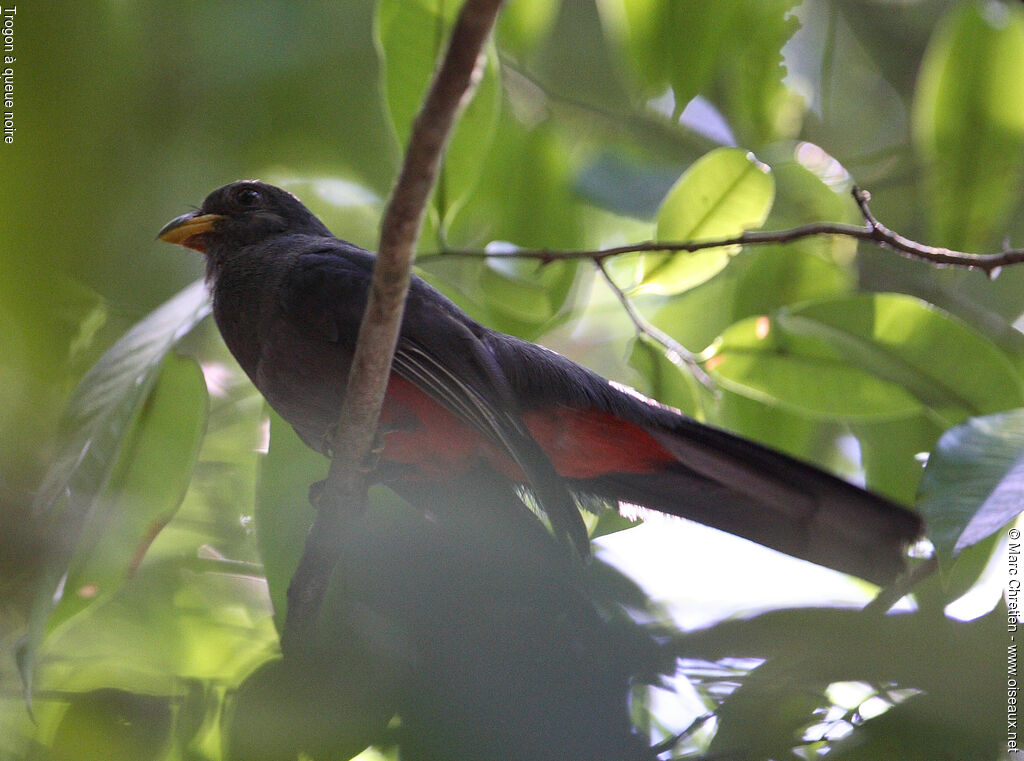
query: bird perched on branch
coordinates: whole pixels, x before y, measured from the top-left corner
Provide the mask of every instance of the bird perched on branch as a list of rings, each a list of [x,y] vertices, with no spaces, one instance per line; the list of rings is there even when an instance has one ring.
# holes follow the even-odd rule
[[[470,473],[488,472],[496,485],[529,488],[556,531],[586,555],[587,537],[578,504],[625,503],[698,521],[788,554],[881,584],[891,583],[906,567],[907,546],[921,536],[922,522],[916,514],[800,461],[692,419],[611,382],[548,349],[483,327],[422,279],[413,277],[379,427],[380,454],[373,478],[405,496],[414,496],[419,488],[450,485],[453,490]],[[282,189],[257,181],[238,181],[211,192],[199,209],[170,221],[158,237],[204,253],[216,322],[229,349],[264,397],[310,447],[329,455],[374,262],[374,254],[335,237],[297,198]]]

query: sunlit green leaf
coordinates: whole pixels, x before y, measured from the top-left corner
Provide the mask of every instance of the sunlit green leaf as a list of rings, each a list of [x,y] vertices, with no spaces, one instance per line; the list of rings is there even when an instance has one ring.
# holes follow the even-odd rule
[[[657,222],[657,240],[662,241],[698,241],[737,236],[747,229],[759,227],[768,216],[774,197],[774,185],[769,168],[741,149],[727,148],[711,151],[688,169],[672,188],[659,210]],[[721,247],[691,253],[656,254],[644,257],[643,288],[666,293],[678,293],[706,281],[723,269],[738,247]]]
[[[516,0],[505,5],[498,22],[498,34],[504,48],[510,49],[520,55],[527,54],[541,43],[550,31],[558,13],[560,0]]]
[[[782,50],[802,25],[794,9],[800,4],[795,0],[743,0],[734,22],[719,51],[720,60],[715,99],[728,120],[740,144],[758,149],[767,142],[794,137],[799,133],[807,106],[803,97],[794,91],[785,80],[787,73]]]
[[[702,240],[736,234],[763,223],[771,208],[774,197],[774,185],[769,168],[748,152],[737,148],[722,148],[705,155],[688,170],[673,187],[664,201],[658,215],[657,233],[659,240]]]
[[[677,115],[681,112],[689,100],[704,89],[721,54],[723,38],[738,17],[741,4],[735,0],[722,0],[712,5],[696,0],[601,0],[602,16],[611,37],[620,43],[623,61],[634,73],[643,91],[649,95],[660,95],[666,86],[672,87]]]
[[[945,19],[930,43],[922,68],[913,108],[913,133],[918,153],[925,166],[932,227],[941,244],[972,251],[988,243],[998,234],[1021,195],[1021,181],[1024,176],[1024,11],[1008,4],[964,3]]]
[[[502,112],[501,88],[497,52],[493,45],[488,45],[485,65],[474,94],[461,116],[446,150],[434,203],[439,212],[442,229],[448,228],[475,188],[494,140],[497,122]]]
[[[383,61],[383,77],[382,84],[391,124],[401,150],[406,147],[415,117],[439,60],[444,39],[456,8],[454,3],[446,4],[440,0],[412,0],[405,2],[394,0],[383,0],[376,4],[375,30],[380,55]]]
[[[900,503],[910,505],[914,504],[923,472],[922,453],[930,452],[944,429],[942,422],[922,411],[916,415],[890,420],[858,421],[849,425],[849,430],[858,441],[861,464],[864,471],[867,488],[887,496]]]
[[[967,325],[919,300],[896,294],[877,294],[853,296],[816,302],[780,315],[779,319],[790,338],[810,338],[810,343],[795,342],[791,345],[815,351],[824,344],[848,361],[908,390],[930,410],[946,420],[959,420],[968,416],[1012,408],[1021,404],[1024,385],[1005,353]]]
[[[404,151],[414,122],[446,41],[450,24],[459,4],[440,0],[382,0],[377,7],[377,37],[383,64],[383,85],[392,126],[400,148]],[[475,186],[491,144],[501,107],[501,98],[496,49],[488,47],[487,60],[473,98],[463,112],[449,142],[433,202],[443,228],[448,226]]]
[[[483,175],[464,213],[459,215],[449,233],[451,244],[476,248],[490,241],[506,241],[521,247],[571,248],[593,244],[595,235],[587,225],[586,207],[574,191],[573,139],[560,130],[557,122],[551,119],[525,125],[517,118],[500,119],[497,135],[483,168]]]
[[[710,280],[682,293],[663,297],[640,295],[634,298],[634,303],[659,327],[692,351],[699,351],[705,348],[741,316],[737,312],[737,290],[749,260],[741,255],[734,258],[729,267]]]
[[[781,332],[773,327],[765,327],[768,317],[744,319],[727,330],[716,350],[716,355],[709,364],[717,381],[734,392],[770,405],[777,405],[803,414],[831,418],[893,417],[911,414],[919,409],[918,403],[910,393],[851,365],[839,358],[826,359],[819,356],[801,355],[788,350],[784,335],[768,337]]]
[[[738,393],[812,414],[853,419],[890,418],[926,412],[951,424],[970,416],[1018,406],[1024,399],[1020,379],[1004,354],[972,329],[913,298],[891,294],[846,297],[816,302],[781,312],[774,318],[764,316],[745,319],[728,329],[709,364],[723,383]]]
[[[588,536],[593,540],[635,527],[639,524],[639,520],[629,518],[614,510],[607,509],[601,512],[589,524]]]

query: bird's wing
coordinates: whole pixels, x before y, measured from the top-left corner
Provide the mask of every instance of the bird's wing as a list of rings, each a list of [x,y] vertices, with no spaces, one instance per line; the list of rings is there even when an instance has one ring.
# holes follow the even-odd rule
[[[581,555],[589,552],[589,540],[573,496],[519,416],[514,395],[485,339],[490,332],[470,319],[450,301],[420,278],[413,279],[392,370],[485,436],[513,459],[525,474],[534,493],[558,533],[567,538]],[[339,241],[337,245],[300,254],[293,265],[286,314],[323,339],[349,352],[353,351],[363,313],[372,269],[373,256],[359,248]]]

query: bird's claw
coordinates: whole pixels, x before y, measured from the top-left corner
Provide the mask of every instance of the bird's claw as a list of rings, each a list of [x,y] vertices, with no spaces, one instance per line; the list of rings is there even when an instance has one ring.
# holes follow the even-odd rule
[[[370,449],[359,470],[367,475],[376,472],[380,464],[385,446],[380,432],[378,432],[375,437]]]
[[[308,490],[308,499],[310,503],[314,508],[319,509],[320,503],[326,484],[326,478],[318,481],[311,483]]]

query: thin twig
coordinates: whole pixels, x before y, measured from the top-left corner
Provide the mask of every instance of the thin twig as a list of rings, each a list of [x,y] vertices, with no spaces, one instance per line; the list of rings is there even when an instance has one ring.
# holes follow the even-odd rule
[[[652,755],[656,756],[674,749],[683,739],[687,739],[697,732],[700,728],[711,720],[715,718],[714,712],[708,712],[698,716],[684,729],[680,732],[666,738],[651,748]]]
[[[460,109],[477,80],[482,48],[493,26],[502,0],[466,0],[455,24],[444,59],[414,123],[405,159],[383,218],[380,245],[332,449],[333,455],[328,475],[316,501],[318,510],[299,564],[288,590],[288,609],[281,647],[286,656],[301,655],[308,647],[330,578],[342,546],[345,516],[364,510],[368,483],[365,465],[371,454],[409,285],[411,261],[422,223],[425,206],[436,181],[442,153]]]
[[[684,370],[688,371],[710,392],[717,393],[717,387],[714,381],[701,367],[694,354],[669,335],[651,323],[635,308],[625,292],[616,284],[607,271],[603,259],[595,259],[595,265],[608,286],[615,295],[638,331],[661,345],[665,350],[666,357],[674,364]]]
[[[862,226],[829,222],[818,222],[782,230],[766,231],[747,231],[735,236],[711,240],[689,241],[646,241],[601,249],[587,250],[559,249],[506,249],[494,252],[464,249],[447,250],[436,255],[447,257],[507,257],[538,260],[544,263],[562,260],[579,260],[588,259],[599,261],[621,254],[643,252],[693,252],[726,246],[780,244],[816,236],[841,236],[865,241],[887,248],[907,257],[925,261],[939,267],[961,267],[981,270],[994,277],[1002,267],[1024,262],[1024,249],[1007,248],[997,254],[975,254],[922,244],[902,236],[879,222],[873,215],[868,206],[870,195],[859,187],[854,187],[852,192],[866,224]]]
[[[864,612],[881,615],[886,613],[904,597],[912,592],[914,587],[937,572],[939,567],[937,556],[933,554],[905,572],[890,586],[882,588],[876,596],[863,608]]]

